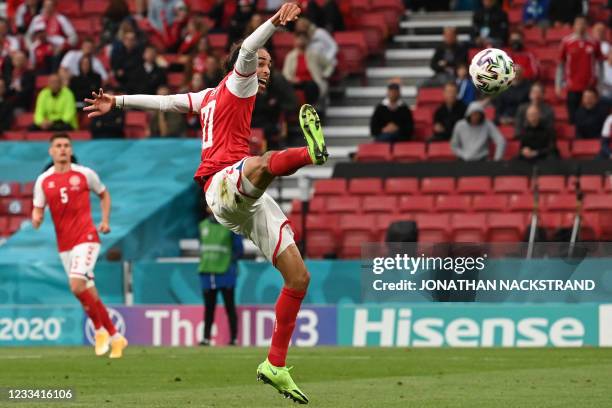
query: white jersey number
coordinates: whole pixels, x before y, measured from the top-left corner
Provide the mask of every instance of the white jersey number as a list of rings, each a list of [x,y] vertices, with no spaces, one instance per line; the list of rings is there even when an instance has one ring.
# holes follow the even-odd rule
[[[60,190],[60,197],[61,203],[66,204],[68,201],[67,187],[61,187]]]
[[[212,147],[213,143],[213,135],[214,111],[216,103],[216,100],[212,100],[201,110],[202,136],[202,150]]]

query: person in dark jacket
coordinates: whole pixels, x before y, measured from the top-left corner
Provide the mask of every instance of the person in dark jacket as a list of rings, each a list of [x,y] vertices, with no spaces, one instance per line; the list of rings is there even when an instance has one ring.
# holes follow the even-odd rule
[[[546,125],[541,121],[539,109],[537,105],[533,104],[526,109],[526,126],[522,129],[522,133],[518,136],[521,143],[519,155],[519,159],[525,160],[529,162],[533,162],[555,157],[557,157],[557,153],[554,129]]]
[[[143,62],[136,72],[133,78],[128,85],[128,92],[132,93],[151,94],[155,94],[160,86],[166,84],[166,75],[165,70],[160,67],[157,63],[157,51],[155,47],[151,46],[146,46],[143,52],[142,60]]]
[[[496,4],[496,0],[483,0],[483,8],[475,12],[473,16],[473,30],[472,37],[477,47],[484,47],[488,45],[499,47],[506,44],[508,32],[508,15]]]
[[[606,106],[599,101],[598,94],[595,89],[589,88],[583,92],[581,106],[576,110],[575,119],[576,137],[583,139],[600,138],[603,126],[608,114],[608,110]]]
[[[13,107],[9,100],[5,98],[6,94],[6,85],[4,80],[0,78],[0,133],[11,128],[12,121],[13,117]]]
[[[434,77],[426,82],[425,86],[439,86],[453,79],[455,75],[455,70],[458,65],[463,63],[467,63],[467,50],[465,46],[457,42],[457,36],[455,27],[445,27],[443,32],[444,42],[436,48],[435,52],[430,62],[430,67],[435,73]]]
[[[7,59],[3,65],[3,75],[7,88],[7,98],[11,101],[13,108],[26,111],[31,110],[35,87],[35,77],[33,72],[28,67],[27,57],[23,51],[19,50],[12,53],[10,58]]]
[[[373,115],[370,121],[370,127],[371,133],[377,141],[386,142],[406,141],[412,138],[413,128],[413,120],[411,111],[407,104],[401,99],[399,83],[389,83],[387,91],[387,97],[376,107]]]
[[[136,33],[133,31],[126,31],[123,35],[122,41],[113,43],[111,58],[111,67],[115,77],[124,91],[130,93],[135,93],[132,89],[133,81],[138,78],[143,62],[142,56],[143,52],[137,41]]]
[[[433,120],[434,126],[434,134],[431,140],[434,141],[447,141],[451,138],[453,129],[456,123],[464,117],[466,109],[465,103],[457,99],[458,91],[457,85],[452,82],[445,84],[444,93],[444,101],[437,109],[434,114]]]
[[[77,109],[81,109],[85,104],[84,99],[90,97],[93,91],[97,91],[100,89],[102,82],[101,76],[92,70],[92,60],[90,56],[83,56],[79,63],[79,75],[71,77],[69,87],[72,91],[75,98]]]
[[[550,2],[548,16],[550,21],[555,25],[572,24],[576,16],[583,15],[584,13],[582,0],[566,0],[560,1],[558,0]]]
[[[529,82],[524,80],[522,76],[522,69],[517,66],[515,78],[509,88],[494,99],[493,103],[496,109],[496,121],[502,125],[513,124],[517,113],[518,107],[522,104],[529,101],[529,96],[531,85]]]

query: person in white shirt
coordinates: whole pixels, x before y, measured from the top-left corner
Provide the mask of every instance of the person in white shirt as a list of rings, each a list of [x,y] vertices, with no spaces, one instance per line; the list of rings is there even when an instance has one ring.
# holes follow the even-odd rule
[[[67,52],[61,61],[60,65],[60,69],[66,69],[70,74],[70,76],[79,76],[79,63],[83,56],[87,56],[91,58],[92,64],[92,70],[98,74],[99,74],[103,82],[108,81],[108,74],[102,63],[94,54],[94,44],[92,38],[85,38],[82,42],[80,50],[71,50]]]
[[[303,17],[297,20],[295,24],[295,34],[304,33],[309,37],[310,41],[308,45],[308,49],[324,56],[329,61],[333,68],[335,68],[337,64],[337,59],[338,45],[334,39],[325,29],[318,27],[307,19]]]

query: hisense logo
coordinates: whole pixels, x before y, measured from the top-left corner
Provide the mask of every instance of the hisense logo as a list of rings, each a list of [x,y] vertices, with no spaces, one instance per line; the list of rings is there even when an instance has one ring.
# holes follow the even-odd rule
[[[561,317],[555,320],[543,317],[531,317],[515,319],[504,317],[491,317],[475,319],[470,317],[444,318],[437,316],[414,318],[411,308],[383,308],[379,318],[371,317],[367,308],[357,308],[354,315],[353,336],[353,346],[375,345],[388,346],[438,347],[444,346],[457,347],[541,347],[545,346],[564,347],[575,347],[582,346],[584,342],[585,328],[582,322],[574,317]]]

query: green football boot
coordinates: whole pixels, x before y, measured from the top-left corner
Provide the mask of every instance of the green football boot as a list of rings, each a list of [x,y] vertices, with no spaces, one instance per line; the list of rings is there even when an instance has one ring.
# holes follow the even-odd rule
[[[289,371],[293,367],[275,367],[267,359],[257,367],[257,380],[273,386],[279,393],[284,395],[285,398],[289,398],[298,403],[303,404],[308,404],[309,401],[305,394],[299,389],[290,376]]]
[[[328,155],[324,138],[320,119],[314,107],[308,104],[303,104],[299,113],[299,119],[300,125],[307,143],[308,151],[314,165],[322,165],[327,161]]]

